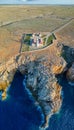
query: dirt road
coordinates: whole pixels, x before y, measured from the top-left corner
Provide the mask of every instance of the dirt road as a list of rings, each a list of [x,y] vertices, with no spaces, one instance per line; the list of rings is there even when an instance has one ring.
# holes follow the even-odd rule
[[[58,32],[70,24],[74,19],[74,18],[73,18],[68,21],[68,22],[61,26],[55,29],[46,36],[46,42],[44,43],[47,43],[48,38],[53,32],[54,34]]]

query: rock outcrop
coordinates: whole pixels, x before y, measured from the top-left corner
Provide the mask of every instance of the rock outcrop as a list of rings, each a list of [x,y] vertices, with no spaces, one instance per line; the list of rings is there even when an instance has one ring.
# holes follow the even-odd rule
[[[74,83],[74,61],[72,65],[67,72],[67,77],[68,81]]]
[[[61,87],[57,82],[57,80],[55,76],[52,72],[52,68],[49,66],[48,66],[47,62],[46,57],[43,57],[43,61],[42,58],[40,61],[40,59],[38,60],[37,58],[37,61],[33,61],[32,63],[30,62],[28,67],[27,70],[28,70],[27,77],[27,86],[30,90],[32,93],[34,97],[41,107],[45,117],[45,121],[43,125],[43,127],[48,127],[49,116],[50,118],[51,116],[51,115],[59,110],[61,106],[62,101],[61,98]]]
[[[68,46],[63,46],[63,50],[62,55],[65,60],[66,60],[67,64],[67,69],[66,67],[67,74],[66,75],[68,82],[72,85],[74,85],[74,48],[72,48]]]
[[[57,75],[65,71],[66,63],[63,58],[60,58],[60,65],[59,63],[56,65],[57,64],[53,65],[52,66],[52,72],[56,75]]]

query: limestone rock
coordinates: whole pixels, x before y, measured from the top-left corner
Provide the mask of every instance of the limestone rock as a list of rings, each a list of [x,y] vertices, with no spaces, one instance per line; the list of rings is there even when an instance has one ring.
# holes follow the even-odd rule
[[[7,81],[0,81],[0,90],[5,90],[9,84],[10,83],[6,80]]]
[[[72,65],[67,72],[67,77],[68,81],[72,82],[73,84],[74,82],[74,61]]]
[[[23,64],[19,66],[18,69],[21,73],[21,74],[25,74],[26,70],[26,68],[24,64]]]
[[[2,94],[2,100],[5,100],[7,95],[5,90]]]
[[[45,57],[45,61],[43,57],[43,61],[42,58],[40,61],[40,59],[36,61],[33,61],[33,65],[32,63],[29,63],[27,78],[27,86],[32,93],[32,94],[36,100],[40,105],[42,109],[45,116],[45,122],[43,127],[47,127],[48,125],[48,119],[52,114],[56,112],[60,109],[62,100],[61,99],[61,87],[57,82],[57,80],[55,76],[51,71],[51,68],[49,72],[50,65],[49,67],[46,63],[46,59]]]
[[[52,72],[57,75],[58,74],[59,74],[65,71],[67,63],[66,62],[64,59],[61,59],[60,63],[59,63],[56,65],[57,64],[53,65],[52,66]]]

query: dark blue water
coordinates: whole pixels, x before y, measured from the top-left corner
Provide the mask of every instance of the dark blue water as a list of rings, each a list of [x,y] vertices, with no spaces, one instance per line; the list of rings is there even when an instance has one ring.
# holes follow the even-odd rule
[[[52,117],[49,122],[49,128],[46,130],[74,130],[74,86],[69,85],[67,79],[66,81],[65,74],[62,78],[60,83],[62,87],[63,97],[62,107],[61,108],[59,113],[52,116]]]
[[[15,75],[12,83],[11,86],[8,91],[8,98],[4,101],[0,101],[0,130],[40,130],[39,127],[41,125],[42,117],[41,111],[38,106],[35,105],[35,102],[33,98],[28,92],[23,84],[24,76],[23,77],[20,73],[16,73]],[[60,84],[64,87],[62,87],[63,95],[63,101],[61,109],[59,113],[52,116],[52,117],[49,122],[49,128],[46,130],[74,130],[74,86],[70,86],[65,78],[66,77],[63,77]]]
[[[34,103],[34,101],[32,97],[30,96],[29,95],[27,91],[23,85],[23,81],[24,77],[19,73],[16,73],[15,75],[12,83],[11,86],[8,91],[8,98],[4,101],[0,101],[0,130],[39,130],[39,125],[41,125],[41,119],[42,121],[41,112],[39,108],[38,110],[39,106],[38,108]]]

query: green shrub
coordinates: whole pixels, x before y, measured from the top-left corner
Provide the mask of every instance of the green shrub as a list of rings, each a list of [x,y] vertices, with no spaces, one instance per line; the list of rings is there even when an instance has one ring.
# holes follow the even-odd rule
[[[29,51],[29,45],[27,44],[23,44],[22,48],[22,52]]]
[[[48,37],[46,45],[47,44],[48,45],[53,43],[54,38],[52,34],[51,36]]]

